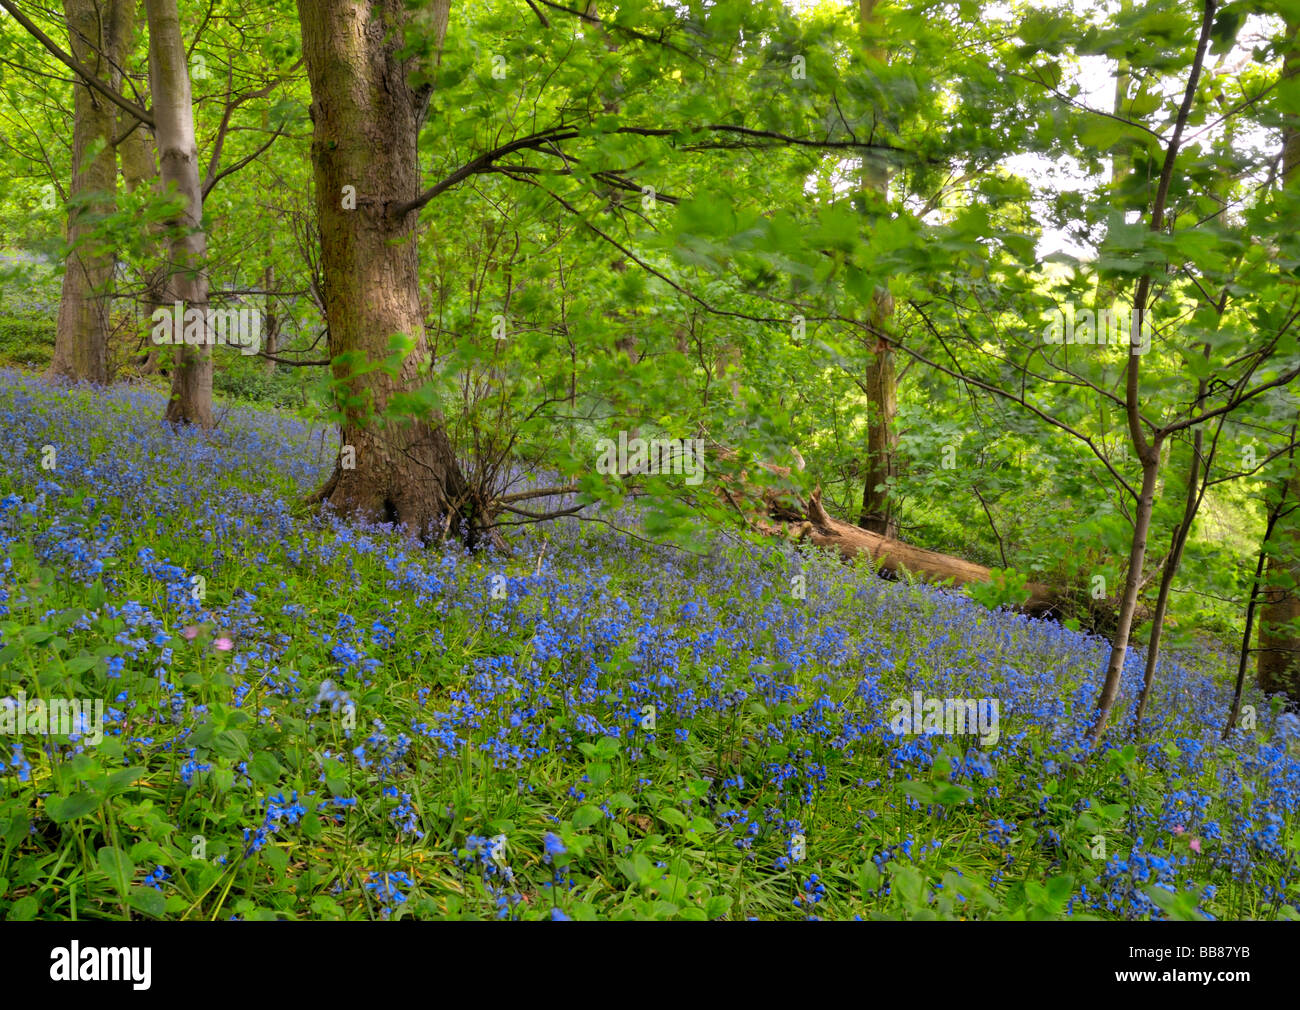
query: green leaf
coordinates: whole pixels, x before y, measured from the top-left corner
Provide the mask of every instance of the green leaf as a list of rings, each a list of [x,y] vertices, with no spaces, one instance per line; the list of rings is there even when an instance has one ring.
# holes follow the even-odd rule
[[[46,798],[45,803],[46,810],[53,822],[57,824],[62,824],[87,815],[97,810],[105,798],[104,794],[83,790],[66,797],[52,796]]]
[[[127,903],[133,908],[153,918],[162,918],[167,910],[167,898],[158,890],[149,886],[138,885],[132,888]]]
[[[126,896],[137,867],[124,850],[111,846],[106,846],[99,849],[97,853],[97,860],[100,867],[105,873],[119,894]]]
[[[973,798],[974,792],[967,787],[957,784],[944,784],[934,794],[934,801],[945,805],[955,805],[963,803]]]
[[[213,749],[219,754],[232,760],[241,760],[249,754],[249,744],[246,734],[239,730],[227,729],[216,734],[213,741]]]
[[[7,921],[32,921],[36,919],[40,909],[39,903],[34,896],[29,895],[17,900],[11,907],[7,916]]]
[[[593,804],[583,804],[575,813],[572,818],[572,822],[575,828],[582,829],[587,828],[599,822],[605,816],[599,807]]]
[[[934,790],[929,784],[918,781],[910,781],[903,784],[903,791],[914,798],[921,804],[928,805],[934,801]]]
[[[282,774],[283,769],[273,755],[268,752],[260,751],[249,761],[249,774],[253,781],[263,784],[270,784],[276,782]]]

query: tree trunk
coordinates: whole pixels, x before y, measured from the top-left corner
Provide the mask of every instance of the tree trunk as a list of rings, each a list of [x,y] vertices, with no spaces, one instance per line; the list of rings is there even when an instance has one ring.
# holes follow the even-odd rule
[[[1277,520],[1275,529],[1270,532],[1279,547],[1268,552],[1266,585],[1260,609],[1259,651],[1257,678],[1260,689],[1266,693],[1283,692],[1293,704],[1300,704],[1300,635],[1297,631],[1300,619],[1300,510],[1291,510]],[[1292,471],[1282,490],[1283,500],[1290,502],[1300,501],[1300,468]]]
[[[867,368],[862,386],[868,398],[867,458],[860,515],[858,525],[867,531],[894,539],[898,532],[897,518],[893,510],[891,486],[897,475],[896,389],[897,385],[893,348],[883,333],[893,313],[893,298],[886,289],[877,291],[869,310],[869,321],[877,336],[872,361]],[[868,200],[886,201],[888,197],[889,171],[883,164],[864,155],[861,176],[861,185],[865,211]],[[865,39],[865,30],[881,0],[859,0],[859,27]],[[869,44],[865,51],[870,60],[883,63],[888,60],[887,52]]]
[[[273,356],[277,353],[280,318],[276,310],[276,299],[273,293],[275,282],[275,271],[273,266],[267,265],[264,269],[263,282],[265,310],[264,315],[264,333],[263,350],[269,355]],[[264,371],[269,375],[273,375],[276,371],[277,362],[268,356],[264,364]]]
[[[1117,699],[1133,621],[1138,608],[1138,599],[1146,556],[1146,546],[1154,504],[1154,497],[1159,468],[1160,443],[1155,442],[1143,456],[1143,480],[1135,514],[1128,569],[1123,594],[1121,598],[1117,628],[1114,635],[1103,686],[1098,701],[1091,736],[1094,745],[1100,740],[1110,713]]]
[[[303,46],[312,95],[313,159],[332,370],[343,415],[341,434],[345,452],[319,496],[347,516],[400,523],[408,532],[429,539],[442,538],[459,518],[467,523],[459,533],[472,544],[481,538],[477,528],[488,520],[485,507],[459,468],[443,419],[436,410],[427,420],[401,418],[388,409],[395,398],[419,388],[429,354],[419,296],[415,213],[394,214],[392,210],[420,195],[417,142],[431,92],[410,82],[415,62],[400,55],[409,12],[403,0],[357,0],[343,4],[298,0]],[[380,368],[360,373],[358,367],[391,357],[390,339],[399,333],[408,339],[395,372]],[[432,7],[438,47],[446,30],[450,0],[440,0]]]
[[[1250,587],[1245,617],[1245,625],[1239,651],[1237,676],[1235,681],[1233,698],[1228,717],[1221,733],[1221,739],[1227,741],[1241,714],[1241,703],[1253,636],[1255,616],[1260,599],[1269,544],[1279,519],[1296,507],[1286,499],[1284,486],[1283,495],[1268,512],[1265,531],[1260,544],[1255,572]]]
[[[50,377],[104,384],[109,380],[108,346],[114,259],[112,248],[90,237],[97,221],[114,209],[116,188],[115,105],[76,79],[73,84],[74,116],[67,256],[56,330],[55,346],[49,370]],[[63,7],[68,30],[70,52],[82,69],[120,91],[124,53],[132,37],[134,6],[132,0],[64,0]]]
[[[898,522],[893,510],[891,486],[897,475],[897,439],[895,419],[897,409],[895,364],[892,345],[882,336],[877,343],[873,360],[866,370],[864,385],[868,395],[867,468],[865,474],[859,525],[872,532],[891,538],[898,536]],[[892,315],[892,297],[877,298],[873,310],[873,324],[880,327]]]
[[[181,34],[176,0],[144,0],[149,28],[150,84],[153,99],[161,184],[165,190],[175,190],[187,204],[179,219],[169,223],[169,270],[166,293],[168,301],[181,301],[186,309],[207,310],[208,282],[206,271],[206,238],[202,225],[203,200],[194,127],[191,86],[186,51]],[[163,419],[171,423],[194,423],[206,428],[212,427],[212,350],[208,340],[210,336],[206,324],[201,328],[202,343],[176,345],[170,397]]]
[[[1140,734],[1142,721],[1145,716],[1154,682],[1163,632],[1163,625],[1167,612],[1173,581],[1179,568],[1188,537],[1198,511],[1203,491],[1201,484],[1201,468],[1204,439],[1204,430],[1198,427],[1194,433],[1187,470],[1182,511],[1173,531],[1170,550],[1164,562],[1155,610],[1152,618],[1150,639],[1147,650],[1143,684],[1134,720],[1134,735]],[[1198,394],[1193,410],[1201,410],[1208,391],[1208,380],[1202,378],[1198,386]],[[1208,360],[1211,348],[1207,343],[1202,354]]]
[[[1278,521],[1276,530],[1271,531],[1280,547],[1269,555],[1267,565],[1267,583],[1260,614],[1259,653],[1257,675],[1259,687],[1267,693],[1284,692],[1293,704],[1300,704],[1300,634],[1291,623],[1300,618],[1300,513],[1293,511]],[[1290,190],[1300,182],[1300,134],[1295,113],[1285,113],[1283,138],[1283,185]],[[1287,27],[1288,50],[1283,71],[1283,78],[1292,78],[1300,69],[1300,50],[1295,46],[1300,22],[1288,22]],[[1286,479],[1280,497],[1293,503],[1300,498],[1300,470],[1295,469],[1294,453],[1287,457],[1293,468]]]
[[[123,139],[118,148],[124,187],[129,194],[142,187],[158,188],[158,170],[155,145],[152,134],[144,125],[135,122],[127,112],[119,115],[118,130]],[[159,349],[150,339],[152,313],[164,303],[167,273],[162,245],[151,240],[148,253],[144,258],[141,281],[144,291],[136,298],[137,316],[143,318],[144,323],[139,334],[143,339],[144,353],[138,357],[138,374],[148,376],[159,369]],[[153,239],[157,237],[157,229],[151,226],[148,234]]]

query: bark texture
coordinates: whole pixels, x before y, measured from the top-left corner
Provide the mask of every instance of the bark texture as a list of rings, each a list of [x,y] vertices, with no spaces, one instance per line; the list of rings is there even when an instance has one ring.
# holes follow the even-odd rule
[[[69,249],[66,259],[53,354],[49,370],[50,377],[104,384],[109,380],[110,291],[113,279],[114,257],[110,246],[93,238],[94,227],[115,208],[117,160],[113,140],[117,121],[116,106],[84,84],[74,81],[72,166],[67,234]],[[133,33],[134,7],[132,0],[63,0],[71,54],[83,70],[120,92],[124,57]]]
[[[137,316],[144,321],[139,327],[138,375],[146,375],[159,370],[159,347],[150,340],[152,312],[164,304],[167,286],[167,258],[157,227],[150,227],[148,251],[139,281],[142,287],[136,296]],[[152,133],[123,112],[119,116],[119,136],[123,137],[118,149],[123,185],[129,194],[143,186],[157,190],[159,182],[156,148]]]
[[[1300,620],[1300,510],[1291,508],[1278,521],[1271,535],[1278,549],[1268,551],[1266,586],[1262,594],[1258,648],[1257,683],[1267,693],[1284,693],[1293,705],[1300,705],[1300,643],[1294,622]],[[1293,504],[1300,500],[1300,470],[1296,470],[1286,483],[1283,500]]]
[[[176,0],[144,0],[149,28],[150,84],[153,97],[160,180],[164,190],[177,192],[185,201],[185,209],[169,228],[169,261],[165,300],[207,312],[208,280],[206,269],[206,238],[202,225],[203,201],[194,126],[192,96],[186,50],[181,34]],[[194,423],[206,428],[212,427],[212,352],[205,326],[202,343],[175,345],[170,397],[163,420],[173,423]]]
[[[897,537],[898,530],[897,517],[893,509],[891,485],[897,475],[897,381],[893,347],[885,337],[878,336],[871,364],[867,367],[861,386],[868,400],[866,460],[863,478],[863,493],[858,525],[870,532],[889,538]],[[888,200],[889,174],[887,167],[877,160],[864,156],[861,177],[863,201],[884,201]],[[884,333],[894,309],[893,297],[887,290],[877,290],[869,311],[869,322],[878,334]],[[868,28],[882,0],[859,0],[859,27],[866,41]],[[878,46],[867,44],[866,53],[871,60],[884,64],[889,55]]]
[[[345,451],[320,496],[344,514],[373,521],[397,522],[414,535],[437,540],[453,531],[476,543],[488,512],[459,466],[442,416],[435,409],[416,419],[388,409],[396,397],[420,388],[429,351],[418,291],[417,213],[396,210],[419,195],[421,182],[417,144],[431,92],[428,85],[414,83],[413,74],[429,69],[402,55],[403,32],[411,15],[403,0],[352,0],[332,3],[298,0],[304,52],[312,92],[313,160],[332,371],[343,415],[341,435]],[[448,21],[450,0],[438,0],[420,12],[440,47]],[[400,333],[408,342],[395,371],[364,367],[392,356],[390,339]]]

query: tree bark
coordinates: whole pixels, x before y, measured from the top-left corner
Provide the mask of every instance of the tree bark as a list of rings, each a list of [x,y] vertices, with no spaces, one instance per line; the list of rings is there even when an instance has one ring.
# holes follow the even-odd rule
[[[1241,704],[1253,633],[1255,616],[1260,599],[1269,544],[1279,518],[1294,510],[1296,505],[1287,502],[1286,493],[1288,489],[1284,486],[1282,495],[1274,506],[1269,509],[1265,531],[1260,544],[1255,572],[1251,583],[1245,616],[1245,624],[1238,659],[1238,668],[1230,710],[1220,738],[1228,741],[1232,728],[1236,725],[1241,713]]]
[[[276,308],[276,298],[274,294],[275,274],[274,266],[267,264],[264,269],[263,282],[265,310],[264,315],[264,330],[263,351],[272,356],[278,352],[280,318]],[[277,364],[273,357],[268,357],[264,364],[264,371],[269,375],[273,375],[276,371]]]
[[[115,208],[117,160],[114,146],[115,106],[79,80],[73,80],[73,138],[67,254],[56,331],[55,346],[49,370],[50,377],[104,384],[109,380],[110,293],[115,263],[112,248],[91,238],[96,223]],[[134,6],[132,0],[63,0],[71,54],[82,69],[120,91],[125,51],[132,37]]]
[[[862,386],[868,398],[867,441],[867,458],[860,515],[857,525],[871,532],[890,538],[897,538],[898,524],[893,508],[892,485],[897,476],[897,382],[893,348],[883,333],[893,313],[893,298],[886,288],[877,291],[869,310],[869,321],[877,337],[872,360],[866,370]],[[889,172],[884,165],[864,155],[861,176],[861,188],[865,211],[867,200],[888,200]],[[859,0],[859,28],[865,39],[868,26],[881,0]],[[887,63],[888,54],[877,46],[869,45],[864,52],[872,61]]]
[[[151,226],[148,233],[150,237],[149,251],[144,258],[140,281],[144,289],[136,300],[137,315],[145,320],[140,334],[145,352],[137,358],[139,375],[149,375],[159,369],[159,347],[150,340],[152,313],[164,303],[167,277],[166,258],[155,227]],[[124,111],[119,114],[118,130],[123,139],[118,147],[124,187],[129,194],[142,187],[158,188],[159,178],[155,145],[152,133],[142,124],[138,124]]]
[[[192,96],[186,50],[182,39],[176,0],[144,0],[149,28],[150,83],[154,104],[160,180],[164,190],[173,190],[185,200],[185,208],[178,219],[169,223],[169,269],[165,300],[182,302],[185,308],[206,312],[208,300],[208,279],[206,271],[206,238],[202,224],[203,203],[194,126]],[[163,419],[174,424],[193,423],[207,429],[213,427],[212,400],[213,362],[205,323],[200,344],[176,344],[170,397]]]
[[[1300,704],[1300,638],[1297,634],[1300,618],[1300,510],[1290,510],[1276,521],[1276,527],[1268,532],[1278,544],[1277,549],[1267,552],[1266,586],[1262,595],[1258,649],[1257,683],[1264,693],[1284,693],[1293,705]],[[1292,471],[1282,489],[1282,499],[1289,502],[1300,501],[1300,468]]]
[[[312,93],[313,159],[332,370],[343,416],[340,433],[346,450],[319,496],[346,516],[401,524],[411,534],[439,540],[461,519],[465,525],[456,531],[472,544],[482,539],[478,528],[489,520],[484,503],[462,473],[441,414],[434,410],[427,419],[398,417],[389,408],[394,399],[419,388],[429,353],[419,295],[415,212],[397,215],[391,211],[420,195],[418,140],[431,89],[411,83],[416,62],[400,55],[409,14],[404,0],[354,0],[344,3],[297,0],[305,58]],[[391,357],[390,338],[399,333],[408,341],[395,370],[359,368]],[[436,0],[430,10],[438,48],[446,31],[450,0]]]
[[[1146,555],[1146,546],[1154,504],[1155,489],[1159,470],[1159,442],[1153,444],[1149,452],[1143,454],[1143,480],[1135,514],[1128,567],[1123,595],[1121,596],[1119,616],[1101,692],[1098,701],[1091,736],[1094,745],[1099,742],[1110,713],[1118,696],[1132,625],[1137,609]],[[1130,368],[1136,367],[1130,358]]]
[[[1185,546],[1198,511],[1203,491],[1201,484],[1201,466],[1204,443],[1204,431],[1198,427],[1194,433],[1184,492],[1183,510],[1172,534],[1170,551],[1163,564],[1159,589],[1151,626],[1151,634],[1147,649],[1143,683],[1134,720],[1134,735],[1140,734],[1154,682],[1163,632],[1163,624],[1167,613],[1173,581],[1180,566]],[[1194,409],[1200,410],[1208,390],[1208,381],[1202,378],[1199,383]],[[1211,349],[1206,345],[1204,355],[1208,358]]]

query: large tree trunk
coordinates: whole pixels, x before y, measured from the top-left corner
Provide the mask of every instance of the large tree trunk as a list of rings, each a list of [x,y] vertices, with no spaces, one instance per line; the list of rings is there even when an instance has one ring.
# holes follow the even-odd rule
[[[897,476],[896,388],[897,383],[893,348],[883,333],[893,313],[893,298],[887,290],[882,289],[877,292],[869,309],[869,321],[877,336],[872,361],[868,366],[861,386],[868,398],[866,459],[862,500],[858,525],[871,532],[890,538],[897,537],[898,525],[892,502],[892,484]],[[861,177],[863,202],[875,200],[884,201],[888,199],[889,173],[887,167],[879,161],[864,155]],[[859,27],[864,35],[881,0],[859,0]],[[882,63],[888,60],[887,52],[870,44],[865,52],[872,60]]]
[[[167,301],[181,301],[187,309],[197,309],[207,314],[208,282],[206,271],[206,238],[202,225],[203,200],[193,117],[192,96],[186,51],[181,34],[176,0],[144,0],[149,28],[150,82],[153,99],[161,183],[166,191],[173,188],[187,204],[179,219],[170,223]],[[193,423],[212,428],[212,352],[205,324],[201,343],[176,345],[170,397],[163,420],[173,423]]]
[[[73,84],[74,116],[67,256],[56,330],[55,346],[49,370],[50,376],[105,385],[109,378],[108,345],[114,258],[112,248],[91,238],[94,226],[115,207],[116,155],[114,146],[115,108],[107,99],[76,79]],[[132,38],[134,0],[63,0],[71,53],[84,71],[120,91],[125,50]]]
[[[436,411],[427,420],[388,415],[393,399],[420,387],[429,354],[419,296],[415,212],[397,215],[393,210],[420,195],[417,142],[431,92],[410,82],[415,61],[400,55],[409,14],[404,0],[355,0],[345,3],[298,0],[304,54],[312,92],[313,160],[332,369],[344,418],[340,431],[346,451],[320,495],[344,515],[400,523],[410,534],[441,539],[458,519],[467,521],[462,534],[473,544],[489,517],[459,467],[443,419]],[[358,366],[389,358],[391,338],[399,333],[409,341],[394,375],[384,368],[358,374]],[[450,0],[436,0],[431,9],[439,47],[447,26]]]
[[[156,226],[149,226],[149,252],[144,258],[140,282],[142,289],[136,297],[136,315],[144,320],[137,335],[141,339],[143,350],[138,356],[138,375],[149,375],[159,370],[159,349],[150,339],[153,312],[163,305],[166,294],[168,270]],[[123,184],[129,194],[142,187],[158,188],[159,177],[154,136],[143,124],[136,123],[126,112],[119,114],[119,135],[123,137],[118,147]]]

